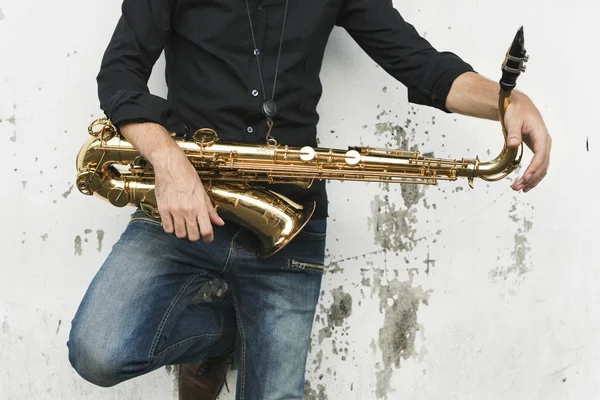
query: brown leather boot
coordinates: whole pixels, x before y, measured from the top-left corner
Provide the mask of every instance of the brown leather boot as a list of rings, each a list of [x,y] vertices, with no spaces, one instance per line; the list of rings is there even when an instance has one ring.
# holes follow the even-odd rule
[[[225,380],[228,368],[233,363],[233,352],[223,356],[205,360],[204,362],[192,364],[182,364],[180,368],[179,377],[179,400],[215,400],[219,394],[224,384],[226,384]]]

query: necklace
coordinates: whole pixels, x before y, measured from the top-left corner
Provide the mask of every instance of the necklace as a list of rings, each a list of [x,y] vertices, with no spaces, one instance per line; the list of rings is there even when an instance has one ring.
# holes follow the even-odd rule
[[[274,99],[281,52],[287,14],[289,0],[286,0],[279,47],[277,58],[272,94],[271,97],[266,97],[266,93],[259,57],[260,52],[257,46],[250,11],[248,0],[246,0],[246,4],[249,22],[254,48],[254,54],[256,58],[257,65],[263,96],[263,101],[261,107],[262,112],[265,116],[267,120],[268,131],[266,137],[268,143],[273,145],[277,144],[276,140],[271,136],[271,131],[273,127],[273,119],[277,113],[277,106]]]

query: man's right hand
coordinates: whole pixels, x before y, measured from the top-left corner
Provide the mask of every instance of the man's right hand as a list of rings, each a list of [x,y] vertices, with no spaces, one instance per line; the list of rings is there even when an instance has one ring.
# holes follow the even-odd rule
[[[218,215],[199,178],[196,171],[181,151],[171,150],[165,154],[165,162],[159,167],[154,166],[155,174],[155,194],[164,230],[168,233],[174,233],[179,238],[187,238],[191,241],[197,241],[202,237],[205,242],[210,242],[214,239],[212,224],[221,226],[225,223]]]
[[[153,167],[155,174],[155,193],[159,212],[165,232],[174,233],[179,238],[187,238],[191,241],[198,241],[201,236],[206,243],[213,240],[214,236],[212,224],[221,226],[225,223],[218,215],[209,198],[197,173],[181,149],[175,142],[164,127],[155,123],[146,122],[144,123],[128,123],[120,126],[120,130],[123,135],[143,157],[149,160]]]

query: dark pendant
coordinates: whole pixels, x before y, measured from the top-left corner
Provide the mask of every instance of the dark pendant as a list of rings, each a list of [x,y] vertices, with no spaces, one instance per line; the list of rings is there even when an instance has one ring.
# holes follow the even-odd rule
[[[277,112],[277,108],[275,102],[270,99],[266,99],[262,104],[262,111],[265,116],[269,119],[271,119],[275,116]]]

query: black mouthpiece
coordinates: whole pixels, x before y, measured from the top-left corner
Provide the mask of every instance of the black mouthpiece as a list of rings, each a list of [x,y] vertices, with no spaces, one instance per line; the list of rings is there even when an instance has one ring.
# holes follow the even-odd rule
[[[520,27],[516,34],[512,43],[506,55],[505,61],[502,66],[502,77],[500,81],[500,85],[502,90],[509,92],[516,86],[516,81],[521,72],[525,71],[525,64],[528,59],[524,45],[524,36],[523,27]]]

